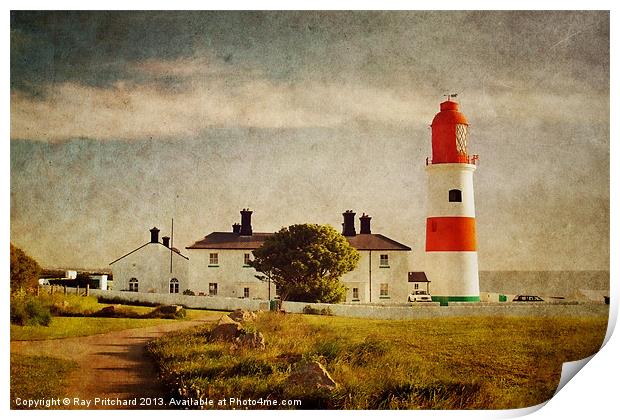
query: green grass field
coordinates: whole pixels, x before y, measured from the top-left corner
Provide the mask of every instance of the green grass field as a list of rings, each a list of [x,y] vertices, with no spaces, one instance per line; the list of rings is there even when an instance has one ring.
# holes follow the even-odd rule
[[[558,384],[563,362],[585,358],[598,350],[605,335],[607,319],[564,319],[512,317],[441,318],[429,320],[388,321],[305,315],[263,313],[247,327],[264,333],[267,345],[266,351],[234,349],[228,343],[209,343],[206,338],[207,326],[175,333],[152,342],[148,348],[171,390],[184,388],[187,395],[214,398],[300,398],[303,408],[358,409],[504,409],[526,407],[541,403],[551,398]],[[321,361],[339,385],[334,391],[316,391],[301,393],[288,389],[284,383],[292,364],[302,358]]]
[[[175,320],[157,319],[139,319],[117,318],[93,318],[71,317],[53,317],[51,324],[48,326],[21,326],[11,325],[10,330],[11,340],[15,341],[32,340],[43,340],[92,335],[133,328],[147,327],[167,322],[176,322]]]
[[[49,400],[49,395],[62,395],[63,388],[67,377],[70,372],[77,367],[76,363],[68,360],[46,357],[10,354],[10,385],[11,409],[20,409],[29,408],[17,403],[17,399],[24,400],[38,400],[42,399]],[[47,407],[44,406],[35,408],[40,409],[50,408],[53,409],[59,407]],[[36,407],[29,407],[33,409]]]
[[[72,317],[54,316],[49,326],[26,326],[10,325],[10,336],[13,341],[54,339],[93,335],[133,328],[147,327],[169,322],[178,322],[178,320],[163,319],[109,318],[87,317]],[[202,310],[194,310],[188,309],[186,312],[186,317],[180,320],[190,320],[199,318],[217,312]],[[152,311],[153,307],[122,305],[125,310],[135,312],[139,314],[146,314]],[[96,304],[95,309],[97,310],[110,305],[104,304]]]

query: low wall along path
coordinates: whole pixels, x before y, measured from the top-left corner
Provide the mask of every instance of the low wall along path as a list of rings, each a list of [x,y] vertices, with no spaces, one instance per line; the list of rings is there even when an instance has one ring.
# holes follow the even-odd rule
[[[588,303],[504,303],[452,303],[448,306],[439,307],[439,303],[420,303],[396,306],[355,304],[331,304],[296,302],[284,301],[281,307],[284,311],[292,313],[304,313],[304,309],[308,306],[319,311],[324,309],[332,315],[359,318],[386,319],[416,319],[440,317],[499,316],[526,316],[549,317],[561,316],[592,317],[608,316],[609,306],[604,304]],[[177,305],[182,305],[188,308],[230,311],[237,309],[243,309],[253,311],[261,310],[266,311],[270,309],[269,301],[263,300],[202,296],[190,296],[175,294],[163,294],[117,291],[106,291],[91,289],[89,295],[110,299],[115,299],[129,303],[139,303]]]

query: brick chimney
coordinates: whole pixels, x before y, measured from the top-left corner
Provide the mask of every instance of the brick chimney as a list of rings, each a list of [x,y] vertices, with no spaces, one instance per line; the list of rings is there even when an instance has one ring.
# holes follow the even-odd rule
[[[252,235],[252,231],[251,220],[252,211],[248,209],[244,209],[240,212],[241,214],[241,225],[239,234],[243,236],[250,236]]]
[[[150,242],[153,243],[158,243],[159,241],[159,234],[160,230],[158,228],[154,227],[151,230],[150,228],[151,237]]]
[[[169,248],[170,246],[170,237],[166,236],[162,237],[162,244],[167,247]]]
[[[360,234],[371,234],[370,221],[371,219],[372,218],[364,213],[363,214],[359,219],[360,219]]]
[[[342,235],[346,236],[354,236],[356,235],[355,224],[355,213],[351,210],[347,210],[343,213],[342,214],[344,218],[343,229]]]

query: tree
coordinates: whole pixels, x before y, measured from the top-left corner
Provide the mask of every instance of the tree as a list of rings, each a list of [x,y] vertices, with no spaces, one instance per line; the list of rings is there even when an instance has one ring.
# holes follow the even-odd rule
[[[14,246],[11,242],[10,247],[10,287],[12,291],[19,289],[25,289],[38,286],[38,280],[41,269],[38,263],[19,248]]]
[[[305,302],[313,302],[336,303],[345,299],[346,288],[340,281],[341,276],[355,268],[359,259],[359,254],[356,249],[351,246],[345,238],[330,226],[311,224],[298,224],[283,228],[264,242],[262,246],[253,251],[255,259],[249,263],[255,269],[269,277],[279,290],[281,299]]]

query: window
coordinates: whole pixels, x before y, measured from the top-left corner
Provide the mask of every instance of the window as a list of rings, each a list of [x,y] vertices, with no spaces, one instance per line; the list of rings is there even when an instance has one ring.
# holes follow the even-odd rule
[[[389,296],[388,289],[388,284],[386,283],[381,283],[380,286],[380,297],[387,297]]]
[[[218,253],[210,253],[209,256],[209,265],[218,265],[219,263]]]
[[[174,278],[170,280],[169,287],[169,291],[172,295],[174,293],[179,293],[179,283],[177,279],[175,278]]]
[[[456,124],[456,144],[457,152],[462,155],[467,155],[467,139],[468,135],[467,130],[467,125],[463,124]]]
[[[461,190],[455,189],[451,189],[453,190],[449,190],[449,202],[462,202],[462,194]]]
[[[388,254],[381,254],[380,257],[380,266],[383,267],[389,267],[389,258]]]
[[[249,266],[250,260],[251,257],[249,253],[245,253],[244,256],[244,264],[245,266]]]
[[[129,291],[136,292],[138,292],[138,280],[134,277],[129,280]]]
[[[217,295],[218,287],[217,283],[209,283],[209,296],[215,296]]]
[[[249,298],[250,296],[250,288],[248,287],[244,287],[243,292],[243,297],[245,298]]]
[[[418,290],[419,289],[419,285],[420,284],[416,283],[414,285],[414,290]]]
[[[359,289],[357,288],[352,288],[352,298],[355,299],[359,300]]]

